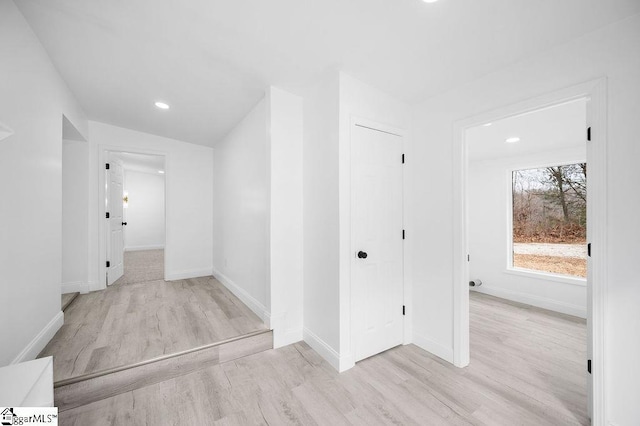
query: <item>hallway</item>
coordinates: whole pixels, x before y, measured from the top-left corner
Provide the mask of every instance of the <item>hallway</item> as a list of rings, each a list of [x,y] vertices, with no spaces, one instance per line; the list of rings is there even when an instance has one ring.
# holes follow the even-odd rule
[[[54,356],[54,381],[59,381],[153,358],[217,342],[266,328],[260,319],[212,276],[173,281],[162,281],[162,250],[125,252],[125,275],[113,285],[102,291],[79,295],[65,311],[65,323],[38,357]]]

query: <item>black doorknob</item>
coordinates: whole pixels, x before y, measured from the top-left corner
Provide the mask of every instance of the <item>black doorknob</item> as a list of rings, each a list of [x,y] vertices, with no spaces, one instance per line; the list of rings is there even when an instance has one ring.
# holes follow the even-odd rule
[[[127,222],[122,222],[122,225],[125,226],[127,225]]]
[[[357,254],[358,258],[365,259],[367,258],[368,254],[366,252],[360,251]]]

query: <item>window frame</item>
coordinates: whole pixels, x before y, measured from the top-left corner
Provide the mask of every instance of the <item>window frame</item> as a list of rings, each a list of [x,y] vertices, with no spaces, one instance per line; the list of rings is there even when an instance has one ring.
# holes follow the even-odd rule
[[[554,161],[546,162],[542,165],[515,165],[507,167],[506,176],[506,185],[507,201],[506,206],[507,242],[506,247],[507,251],[505,273],[535,279],[539,279],[586,287],[588,278],[524,268],[514,266],[514,246],[513,223],[513,173],[517,171],[536,169],[569,165],[585,162],[587,160],[577,160],[573,159],[568,161]]]

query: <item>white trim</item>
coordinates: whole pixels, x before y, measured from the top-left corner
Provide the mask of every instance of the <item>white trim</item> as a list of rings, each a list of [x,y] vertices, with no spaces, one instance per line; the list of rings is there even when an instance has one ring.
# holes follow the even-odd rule
[[[303,330],[304,341],[323,358],[338,372],[342,372],[352,368],[355,364],[351,355],[349,354],[342,356],[312,331],[305,327]]]
[[[154,250],[158,250],[163,249],[166,247],[163,245],[148,245],[146,246],[125,246],[124,249],[125,252],[130,251],[137,251]]]
[[[482,113],[471,118],[455,121],[453,131],[453,303],[454,364],[460,368],[469,364],[469,337],[468,244],[467,179],[468,159],[465,138],[465,130],[471,127],[583,98],[587,99],[587,126],[592,127],[592,141],[587,143],[587,159],[589,166],[588,238],[592,245],[592,257],[588,259],[588,270],[589,278],[587,312],[591,314],[587,326],[591,340],[588,344],[591,351],[593,398],[589,405],[593,425],[605,425],[607,417],[605,341],[607,278],[607,169],[607,78],[600,78],[535,98]]]
[[[283,332],[279,331],[278,327],[274,327],[273,330],[274,335],[273,339],[273,343],[274,349],[276,349],[292,344],[302,341],[304,338],[303,329],[301,328],[295,330],[291,330]]]
[[[303,331],[302,327],[294,329],[286,329],[287,323],[287,315],[286,311],[281,313],[273,313],[269,314],[269,319],[268,323],[273,332],[273,345],[275,349],[289,345],[303,340]]]
[[[61,294],[65,294],[79,292],[83,294],[88,293],[90,288],[89,283],[84,283],[80,281],[70,282],[61,284]]]
[[[483,285],[469,291],[474,291],[491,295],[497,297],[553,311],[586,319],[587,317],[587,310],[585,306],[570,304],[532,294],[525,293],[497,287]]]
[[[212,268],[204,268],[202,269],[198,269],[177,271],[173,271],[166,273],[165,278],[166,281],[172,281],[186,279],[194,278],[212,276]]]
[[[414,332],[413,335],[413,344],[414,344],[424,350],[431,353],[448,362],[453,363],[453,353],[454,351],[452,347],[447,347],[440,344],[418,333]]]
[[[271,317],[270,313],[266,307],[252,296],[245,290],[239,286],[229,278],[215,268],[213,268],[212,275],[248,307],[271,329]]]
[[[62,326],[64,322],[64,315],[62,311],[59,311],[50,321],[32,340],[13,360],[10,364],[15,364],[36,359],[37,355],[41,352]]]
[[[523,268],[512,267],[504,269],[504,273],[514,275],[521,276],[533,279],[556,282],[571,285],[583,287],[587,287],[587,280],[583,278],[571,276],[544,272],[542,271],[525,269]]]

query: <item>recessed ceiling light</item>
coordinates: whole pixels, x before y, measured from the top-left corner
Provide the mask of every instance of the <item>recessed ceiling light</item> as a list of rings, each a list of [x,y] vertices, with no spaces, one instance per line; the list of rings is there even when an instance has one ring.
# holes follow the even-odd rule
[[[166,172],[163,170],[158,170],[159,175],[160,174],[164,174]]]
[[[166,103],[160,101],[156,101],[158,102],[155,102],[155,106],[160,109],[167,110],[171,107]]]
[[[423,2],[428,3],[434,3],[439,0],[423,0]]]
[[[505,140],[506,143],[516,143],[520,141],[520,138],[518,137],[510,137]]]
[[[487,127],[488,127],[492,125],[492,123],[487,123],[482,126]]]

